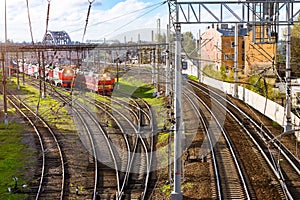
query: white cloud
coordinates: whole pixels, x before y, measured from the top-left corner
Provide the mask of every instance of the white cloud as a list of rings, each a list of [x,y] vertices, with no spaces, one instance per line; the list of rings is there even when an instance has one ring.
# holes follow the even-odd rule
[[[157,9],[154,9],[158,2],[162,4],[163,0],[155,0],[155,2],[148,0],[95,0],[91,10],[85,39],[100,39],[114,37],[131,30],[145,30],[148,28],[156,29],[157,25],[157,19],[161,18],[161,28],[165,29],[168,22],[168,7],[167,3]],[[81,41],[86,20],[89,4],[87,0],[49,0],[51,4],[48,29],[55,31],[64,30],[69,33],[72,40],[77,41]],[[8,39],[12,40],[16,42],[31,41],[26,4],[26,0],[6,0],[7,4],[7,27]],[[28,0],[33,32],[34,41],[41,41],[46,29],[46,20],[48,0]],[[4,40],[4,0],[0,1],[0,42]],[[196,37],[200,28],[203,30],[203,26],[208,26],[208,24],[203,25],[182,25],[182,32],[189,31],[193,32],[194,36]],[[210,17],[203,12],[203,18]],[[131,35],[136,37],[136,31]],[[286,17],[282,13],[280,17]],[[298,4],[293,7],[299,7]],[[110,6],[114,3],[116,5]],[[213,13],[219,13],[217,11]],[[152,7],[148,6],[155,5]],[[154,10],[150,12],[153,8]]]
[[[108,10],[102,10],[100,0],[96,0],[97,4],[93,4],[90,13],[88,25],[85,39],[103,39],[103,37],[108,38],[115,35],[135,29],[142,28],[156,27],[156,21],[158,16],[168,17],[168,9],[166,4],[162,7],[138,19],[137,18],[153,8],[145,9],[146,7],[155,4],[141,1],[142,0],[125,0],[118,3]],[[88,1],[78,0],[51,0],[48,26],[48,30],[58,31],[61,30],[68,32],[72,40],[77,41],[81,41],[86,20],[89,5]],[[26,0],[7,0],[7,27],[8,39],[18,42],[30,42],[31,40],[26,4]],[[48,0],[28,0],[29,4],[29,9],[33,32],[34,41],[41,41],[46,29],[46,23]],[[0,6],[0,41],[4,41],[4,1],[1,1]],[[158,13],[163,10],[163,14]],[[116,18],[121,15],[123,17]]]

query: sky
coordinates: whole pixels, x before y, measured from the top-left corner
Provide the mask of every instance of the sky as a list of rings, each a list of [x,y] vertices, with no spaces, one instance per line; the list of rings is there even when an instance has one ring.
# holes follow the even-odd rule
[[[164,0],[73,0],[28,0],[29,12],[32,30],[33,38],[35,42],[42,40],[46,30],[47,13],[48,3],[50,3],[50,8],[48,26],[48,30],[55,31],[66,31],[69,35],[72,41],[82,41],[90,2],[92,2],[86,33],[84,37],[84,41],[89,40],[96,40],[111,39],[128,31],[133,34],[126,36],[126,41],[135,40],[132,38],[136,37],[140,31],[140,38],[146,40],[151,40],[151,29],[156,29],[158,19],[160,19],[161,25],[161,29],[166,29],[168,18],[168,4],[162,4]],[[6,0],[7,20],[7,38],[15,42],[31,42],[31,37],[26,0]],[[5,42],[5,0],[0,0],[0,41]],[[143,33],[143,30],[149,30],[149,34]],[[125,40],[123,35],[123,40]]]
[[[72,41],[86,42],[88,40],[101,40],[118,39],[122,42],[127,41],[137,41],[139,34],[141,40],[151,41],[151,31],[157,32],[157,22],[160,18],[161,30],[162,34],[166,30],[169,16],[169,12],[168,3],[163,4],[164,0],[72,0],[28,0],[29,13],[27,7],[26,0],[6,0],[7,20],[7,38],[15,42],[32,42],[28,14],[30,18],[34,43],[42,40],[46,30],[47,13],[48,3],[50,3],[50,8],[48,26],[48,30],[53,31],[66,31],[69,35]],[[5,0],[0,0],[0,42],[5,42]],[[201,26],[195,25],[182,25],[182,32],[191,31],[196,39],[199,37],[199,29],[203,32],[208,25]],[[92,2],[91,7],[86,34],[83,34],[90,2]],[[182,2],[188,0],[180,0]]]

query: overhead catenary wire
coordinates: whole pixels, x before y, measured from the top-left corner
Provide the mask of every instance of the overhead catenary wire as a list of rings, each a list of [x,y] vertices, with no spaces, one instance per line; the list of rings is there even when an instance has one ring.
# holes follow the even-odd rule
[[[27,10],[28,19],[29,23],[29,27],[31,36],[32,44],[34,44],[33,34],[31,22],[29,9],[29,5],[28,0],[26,0]]]
[[[132,11],[118,16],[105,20],[90,24],[89,27],[95,26],[106,23],[107,22],[113,21],[118,19],[121,18],[126,17],[124,16],[130,15],[134,13],[142,11],[153,7],[157,5],[161,4],[161,2],[154,4],[143,8]],[[81,28],[77,29],[76,29],[72,31],[70,31],[70,33],[74,33],[75,32],[80,31],[83,29]]]
[[[51,0],[47,0],[48,2],[47,15],[46,20],[46,24],[45,37],[48,31],[48,26],[50,11],[50,4]]]
[[[112,33],[113,33],[121,29],[135,21],[140,18],[146,15],[155,10],[166,3],[168,1],[165,1],[160,3],[152,9],[138,16],[132,20],[122,25],[110,32],[104,35],[104,36],[109,35]]]
[[[82,41],[83,42],[84,42],[84,38],[85,36],[88,23],[90,12],[92,4],[94,1],[95,0],[88,0],[89,4],[89,6],[87,14],[86,22],[83,34]]]

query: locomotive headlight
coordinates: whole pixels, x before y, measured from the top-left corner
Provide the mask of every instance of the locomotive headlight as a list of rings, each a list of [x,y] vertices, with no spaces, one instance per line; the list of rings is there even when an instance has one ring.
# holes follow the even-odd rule
[[[70,72],[70,70],[67,70],[66,73],[69,74]]]

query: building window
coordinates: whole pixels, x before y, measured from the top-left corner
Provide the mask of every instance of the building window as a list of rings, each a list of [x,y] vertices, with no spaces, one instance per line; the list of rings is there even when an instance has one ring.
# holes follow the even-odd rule
[[[225,73],[228,73],[229,71],[229,67],[227,65],[225,68]]]
[[[231,48],[234,48],[235,46],[235,42],[232,42],[231,44]]]
[[[245,66],[242,66],[242,74],[245,74]]]
[[[242,61],[245,61],[245,54],[242,54]]]
[[[231,54],[232,61],[233,60],[235,60],[235,54]]]
[[[230,60],[230,55],[228,54],[224,54],[224,60]]]

